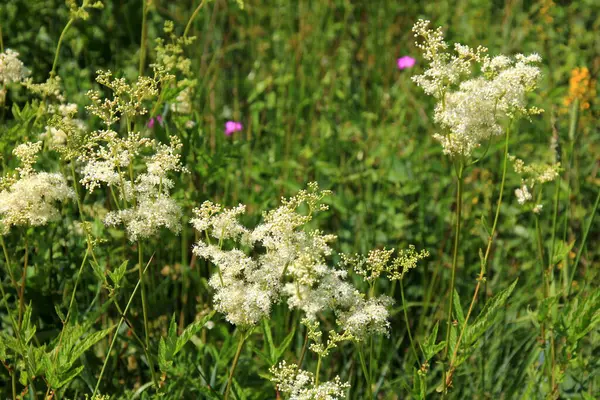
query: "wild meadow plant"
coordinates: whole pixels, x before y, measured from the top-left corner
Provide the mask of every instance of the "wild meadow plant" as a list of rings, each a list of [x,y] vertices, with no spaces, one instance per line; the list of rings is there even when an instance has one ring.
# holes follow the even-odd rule
[[[560,137],[555,132],[551,149],[530,163],[513,142],[523,124],[542,117],[542,109],[530,104],[543,76],[540,55],[490,56],[485,46],[447,45],[441,28],[432,29],[428,20],[418,20],[412,28],[427,66],[411,79],[433,100],[434,143],[448,159],[456,183],[450,264],[447,275],[443,269],[444,238],[439,252],[402,241],[396,246],[379,246],[365,253],[339,251],[343,226],[350,225],[352,235],[370,235],[351,219],[333,218],[341,196],[304,177],[295,194],[264,205],[249,196],[262,187],[245,186],[249,200],[239,203],[203,181],[198,170],[215,162],[216,142],[205,134],[214,121],[199,119],[198,97],[210,84],[198,72],[189,48],[198,44],[191,32],[195,21],[211,2],[202,0],[190,13],[181,36],[174,22],[164,22],[151,46],[148,31],[157,5],[144,0],[138,50],[131,66],[95,71],[95,82],[81,87],[72,101],[68,75],[60,77],[61,49],[71,28],[111,2],[67,0],[68,19],[58,39],[46,81],[36,82],[17,51],[0,48],[0,102],[5,135],[0,186],[0,240],[2,252],[0,359],[4,368],[0,391],[13,399],[207,398],[212,399],[314,399],[481,398],[492,397],[557,398],[578,393],[593,399],[597,367],[585,347],[600,321],[600,296],[588,274],[578,289],[574,277],[581,260],[595,257],[586,245],[598,205],[597,198],[573,257],[574,242],[558,235],[561,172],[574,168],[560,153]],[[530,305],[518,279],[493,280],[488,288],[488,277],[507,273],[508,255],[501,250],[493,263],[503,219],[520,213],[530,222],[536,251],[538,295]],[[464,199],[477,176],[474,170],[491,157],[499,139],[502,143],[499,177],[486,196],[497,198],[493,212],[481,207],[482,242],[469,239],[467,215],[475,214]],[[261,119],[242,119],[238,111],[224,113],[222,135],[232,147]],[[573,89],[565,104],[573,115],[590,107],[590,78],[581,70],[571,81],[585,89]],[[495,343],[488,336],[502,318],[506,325],[528,323],[525,345],[516,348],[506,334]],[[485,381],[505,373],[514,361],[518,382],[507,390],[500,386],[489,389]],[[439,264],[441,281],[422,282],[437,303],[423,290],[423,301],[414,301],[420,274],[429,279],[429,263]],[[418,60],[406,54],[395,61],[403,74],[420,67]],[[465,276],[473,260],[468,251],[478,253],[477,277]],[[584,370],[592,371],[571,386],[566,381]],[[552,205],[545,197],[550,182],[556,184]],[[550,240],[542,226],[551,212]],[[466,314],[460,296],[470,291]],[[572,157],[576,135],[572,132],[568,157]],[[504,194],[516,178],[513,197]],[[496,362],[497,370],[486,369],[488,359]],[[478,362],[478,381],[470,376]],[[216,0],[212,13],[222,13]],[[211,151],[194,148],[201,143]]]

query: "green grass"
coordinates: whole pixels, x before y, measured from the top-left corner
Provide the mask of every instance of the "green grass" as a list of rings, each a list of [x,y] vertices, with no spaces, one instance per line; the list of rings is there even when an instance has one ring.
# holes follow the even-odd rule
[[[80,187],[81,210],[74,201],[61,207],[61,219],[45,226],[15,228],[3,238],[12,270],[19,281],[25,265],[26,286],[22,297],[9,277],[5,257],[0,258],[2,295],[0,350],[0,396],[12,399],[11,372],[19,369],[14,391],[29,400],[49,394],[44,366],[19,382],[26,365],[45,344],[47,353],[65,338],[78,339],[63,328],[63,319],[81,325],[82,333],[105,332],[72,363],[83,369],[56,392],[53,398],[78,399],[97,391],[115,398],[222,398],[241,334],[217,312],[212,329],[198,327],[164,376],[158,369],[160,340],[169,338],[170,321],[174,314],[177,334],[213,309],[208,279],[217,268],[190,252],[199,235],[189,223],[192,209],[207,199],[228,206],[247,205],[244,222],[253,227],[265,212],[313,181],[334,193],[325,200],[331,209],[315,215],[309,226],[338,236],[329,264],[337,264],[340,253],[363,253],[376,248],[406,248],[410,243],[431,254],[402,280],[403,290],[383,277],[376,282],[376,293],[393,296],[390,336],[374,336],[372,344],[343,342],[320,364],[320,381],[329,381],[337,375],[351,384],[347,398],[419,398],[418,384],[426,383],[426,398],[600,398],[598,268],[600,264],[598,215],[600,134],[597,127],[600,105],[592,92],[589,109],[565,105],[572,69],[586,66],[595,80],[599,70],[597,2],[461,1],[448,2],[248,1],[242,10],[234,1],[207,1],[191,24],[189,33],[197,40],[185,49],[195,82],[192,114],[180,116],[170,113],[147,134],[163,142],[173,133],[183,141],[182,160],[191,173],[179,176],[171,193],[185,211],[179,236],[165,230],[142,245],[140,264],[137,244],[129,242],[123,230],[103,227],[103,208],[115,206],[108,189],[89,194]],[[546,113],[515,123],[508,143],[509,153],[528,162],[551,162],[556,154],[549,146],[553,133],[558,137],[562,167],[559,181],[542,186],[543,211],[539,216],[539,237],[534,214],[521,208],[513,194],[522,182],[509,163],[498,225],[469,325],[482,315],[485,303],[519,279],[508,300],[498,308],[456,372],[447,394],[441,394],[447,363],[441,350],[425,368],[412,351],[404,312],[420,358],[436,325],[435,343],[446,339],[456,209],[454,165],[434,139],[433,102],[410,79],[425,68],[410,27],[421,17],[444,29],[448,41],[489,47],[489,54],[539,53],[543,57],[541,85],[530,99]],[[108,69],[132,81],[138,76],[143,1],[106,1],[103,10],[89,10],[89,19],[75,21],[65,34],[56,65],[68,102],[78,104],[78,114],[91,130],[102,128],[99,120],[86,112],[87,90],[100,87],[94,80],[97,69]],[[504,140],[500,137],[491,142],[486,157],[465,171],[460,245],[457,255],[455,320],[468,313],[480,270],[480,248],[485,253],[502,175]],[[300,324],[301,313],[278,303],[268,320],[251,331],[240,352],[229,399],[274,399],[277,395],[268,373],[273,361],[297,362],[303,352],[307,327]],[[0,5],[2,47],[17,50],[35,82],[45,82],[52,68],[58,40],[69,19],[68,7],[60,0],[12,1]],[[0,151],[3,176],[19,165],[11,152],[20,142],[37,141],[47,122],[36,106],[48,100],[11,85],[0,113]],[[156,59],[153,39],[163,36],[163,21],[171,20],[180,36],[200,1],[153,0],[148,8],[145,74]],[[31,325],[36,327],[27,357],[15,356],[10,341],[18,338],[10,319],[20,320],[20,298],[31,304]],[[127,270],[117,290],[109,291],[90,263],[110,272],[127,260]],[[37,167],[70,175],[70,164],[46,148]],[[93,237],[105,239],[94,246],[94,261],[84,235],[76,234],[75,221],[89,220]],[[148,322],[145,328],[137,265],[145,265]],[[554,367],[539,341],[542,325],[555,344]],[[418,58],[415,68],[399,71],[395,60],[404,54]],[[222,131],[226,120],[241,121],[245,129],[228,137]],[[302,367],[315,373],[319,357],[307,350]],[[325,332],[336,327],[334,315],[323,313],[320,327]],[[370,287],[352,272],[349,277],[365,294]],[[290,337],[288,346],[276,358],[273,351]],[[145,127],[147,116],[134,120],[137,130]],[[546,289],[542,270],[552,265]],[[366,361],[363,369],[358,349],[362,346]],[[158,393],[152,386],[153,379],[162,382]],[[149,333],[149,348],[144,352],[145,333]],[[194,128],[183,128],[187,120],[195,121]],[[118,325],[130,299],[127,317]]]

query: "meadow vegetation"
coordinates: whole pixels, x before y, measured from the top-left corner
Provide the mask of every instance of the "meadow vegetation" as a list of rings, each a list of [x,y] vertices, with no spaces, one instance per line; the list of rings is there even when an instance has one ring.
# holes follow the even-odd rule
[[[600,135],[597,78],[600,67],[600,6],[596,1],[556,2],[551,0],[492,2],[477,0],[448,2],[168,0],[9,0],[0,4],[0,362],[0,397],[15,399],[430,399],[595,399],[600,397],[600,310],[599,269]]]

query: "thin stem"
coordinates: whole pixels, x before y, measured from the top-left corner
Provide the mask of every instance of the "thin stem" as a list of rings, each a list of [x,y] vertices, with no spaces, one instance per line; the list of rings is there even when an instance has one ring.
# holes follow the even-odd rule
[[[365,396],[368,400],[372,398],[371,393],[371,387],[372,387],[371,383],[371,379],[367,368],[362,348],[362,345],[357,344],[357,345],[359,352],[359,357],[363,374],[365,378],[367,386],[365,390]]]
[[[121,318],[117,326],[115,334],[111,342],[99,376],[92,395],[92,399],[96,395],[105,370],[107,364],[110,357],[110,354],[116,341],[117,336],[121,326],[125,319],[126,315],[139,287],[140,287],[141,281],[138,281],[127,303],[124,311],[121,316]],[[150,263],[147,264],[144,270],[147,269]]]
[[[568,296],[570,296],[572,289],[572,285],[576,271],[586,243],[589,232],[599,205],[600,199],[600,190],[599,190],[586,228],[573,265],[572,264],[572,269],[568,287]]]
[[[7,296],[4,290],[3,286],[3,282],[0,281],[0,293],[2,296],[2,301],[6,308],[7,313],[11,321],[11,323],[16,334],[19,338],[19,332],[17,324],[8,306],[7,300]],[[16,372],[15,368],[8,368],[10,373],[12,384],[12,391],[13,399],[17,399],[16,394]],[[17,354],[15,350],[15,357]]]
[[[462,211],[463,183],[463,163],[461,161],[457,170],[457,184],[456,205],[457,209],[456,214],[456,219],[452,266],[451,279],[449,294],[447,321],[446,343],[443,358],[447,359],[449,349],[450,335],[452,323],[453,298],[458,257],[458,250],[460,242],[461,217]]]
[[[246,337],[246,333],[244,331],[240,331],[240,338],[231,368],[224,396],[224,400],[228,400],[233,378],[239,359]]]
[[[143,251],[142,242],[138,240],[138,263],[139,279],[141,286],[141,291],[143,314],[144,323],[145,343],[145,353],[148,354],[149,346],[148,310],[147,300],[144,279],[144,268],[142,268],[143,262]],[[155,375],[154,367],[152,359],[148,356],[148,362],[150,369],[155,388],[158,388],[158,382]]]
[[[206,0],[202,0],[201,2],[194,11],[191,16],[186,26],[183,34],[183,38],[187,38],[187,35],[192,24],[198,13],[205,3]]]
[[[24,308],[25,308],[24,301],[24,294],[26,282],[28,262],[28,238],[26,233],[25,235],[25,247],[24,262],[22,275],[19,296],[19,316],[18,320],[19,330],[21,329],[23,320]]]
[[[148,4],[148,0],[143,0],[143,13],[141,34],[140,45],[140,58],[139,63],[138,76],[142,76],[145,62],[146,54],[147,27],[147,18]]]
[[[2,235],[0,235],[0,244],[2,247],[6,263],[6,267],[8,271],[13,285],[18,294],[18,285],[13,273],[11,264],[10,259],[7,248]]]
[[[539,223],[539,217],[535,214],[535,224],[538,254],[538,256],[542,270],[543,280],[543,289],[544,299],[547,299],[549,296],[549,284],[547,275],[547,271],[545,269],[542,234],[541,229]],[[543,345],[544,353],[546,350],[546,325],[543,320],[540,325],[541,333],[541,341]],[[551,391],[553,390],[554,384],[554,372],[552,368],[546,368],[548,371],[549,379],[551,383]],[[553,354],[553,348],[551,351],[551,358]],[[547,358],[546,356],[545,363],[546,363]]]
[[[322,357],[323,356],[319,355],[316,369],[316,374],[315,385],[318,386],[319,384],[320,371],[321,365]]]
[[[510,132],[510,126],[506,129],[502,174],[500,188],[492,228],[488,237],[487,246],[483,260],[481,262],[481,266],[475,290],[466,316],[456,343],[454,351],[452,355],[446,379],[446,386],[449,386],[452,381],[454,366],[461,341],[466,330],[468,322],[477,300],[481,285],[481,283],[486,281],[485,278],[489,256],[491,252],[492,245],[495,235],[500,212],[505,184],[508,161],[508,151]]]
[[[306,351],[309,339],[308,332],[309,334],[309,330],[307,328],[304,341],[299,360],[297,365],[297,369],[295,370],[301,369],[302,363],[305,356]]]
[[[67,23],[60,36],[58,41],[56,50],[55,51],[55,55],[52,67],[50,74],[50,77],[54,77],[56,73],[56,69],[59,56],[59,54],[62,42],[66,33],[74,21],[72,17]]]
[[[412,351],[416,361],[419,362],[419,357],[415,347],[410,327],[404,293],[403,285],[403,281],[404,280],[400,279],[400,285],[402,304],[405,319],[407,331]]]

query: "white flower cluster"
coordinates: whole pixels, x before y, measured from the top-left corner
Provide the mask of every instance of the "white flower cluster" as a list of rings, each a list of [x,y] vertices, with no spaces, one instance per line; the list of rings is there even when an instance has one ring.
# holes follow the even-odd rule
[[[21,161],[21,167],[17,169],[19,176],[7,176],[0,181],[0,185],[3,189],[0,193],[0,234],[4,235],[8,233],[11,226],[42,226],[59,217],[59,212],[55,205],[56,202],[62,202],[75,197],[75,193],[68,185],[64,177],[58,173],[35,172],[32,167],[36,160],[36,155],[41,149],[41,142],[21,144],[12,151]]]
[[[519,204],[522,205],[528,204],[534,197],[530,190],[534,190],[535,187],[554,180],[559,176],[560,163],[553,164],[535,163],[528,165],[522,160],[510,155],[509,158],[513,164],[514,169],[517,174],[521,175],[522,179],[521,186],[515,190],[515,195]],[[532,210],[534,213],[539,214],[543,208],[543,204],[536,204]]]
[[[338,400],[346,398],[345,392],[351,386],[346,382],[342,382],[339,376],[336,376],[333,381],[326,382],[316,385],[313,374],[307,371],[299,369],[295,364],[287,364],[284,360],[278,365],[270,368],[270,372],[273,376],[270,380],[276,384],[278,390],[283,393],[288,394],[290,400]]]
[[[423,50],[424,58],[429,61],[429,68],[421,75],[413,77],[414,82],[423,88],[426,93],[435,97],[438,101],[435,107],[434,119],[443,129],[442,133],[435,133],[434,138],[440,141],[446,155],[469,157],[481,143],[503,133],[505,121],[519,116],[537,114],[542,111],[534,107],[527,109],[525,95],[534,90],[541,75],[540,69],[535,65],[541,62],[541,57],[536,54],[526,56],[518,54],[513,58],[502,56],[490,57],[486,55],[487,49],[481,46],[475,49],[459,44],[454,45],[455,55],[449,52],[440,28],[434,30],[429,28],[429,21],[419,20],[414,27],[415,36],[424,38],[424,42],[416,45]],[[472,76],[472,64],[480,64],[481,76]]]
[[[21,82],[29,73],[27,69],[18,57],[19,53],[10,49],[6,49],[3,53],[0,53],[0,85],[6,85],[15,82]]]
[[[111,191],[118,191],[122,206],[116,198],[118,210],[109,212],[105,219],[106,226],[124,225],[131,242],[158,234],[159,229],[164,227],[176,233],[180,232],[182,211],[178,204],[168,194],[174,183],[167,175],[171,172],[185,171],[178,153],[182,145],[177,137],[171,137],[171,143],[167,145],[142,137],[138,134],[131,134],[126,138],[120,138],[115,131],[98,131],[93,133],[86,147],[86,153],[79,158],[84,162],[81,182],[90,192],[105,183]],[[151,148],[155,151],[151,155],[143,157],[147,172],[133,176],[133,163],[145,148]]]
[[[200,240],[194,248],[195,254],[212,262],[219,269],[209,282],[216,292],[214,299],[216,309],[225,314],[228,321],[236,325],[251,326],[270,314],[272,305],[284,297],[290,308],[298,308],[306,313],[307,318],[314,320],[317,313],[331,309],[338,316],[342,328],[357,332],[356,339],[361,340],[364,336],[360,333],[388,331],[387,314],[379,307],[389,303],[383,300],[366,301],[356,288],[345,280],[347,273],[327,266],[326,258],[332,251],[328,244],[336,238],[332,235],[326,235],[318,230],[306,231],[302,229],[311,219],[313,213],[327,208],[319,202],[328,192],[318,190],[318,186],[314,183],[294,197],[284,200],[281,206],[264,214],[264,221],[251,231],[239,223],[238,218],[246,210],[243,205],[228,210],[207,201],[195,212],[197,217],[191,221],[197,230],[204,233],[206,240]],[[253,249],[251,257],[238,248],[224,250],[225,241],[237,242],[240,248]],[[365,324],[361,332],[355,328],[355,321],[349,317],[353,313],[360,313]],[[308,215],[300,214],[299,207],[307,207]],[[218,246],[212,243],[211,238],[218,240]]]
[[[85,124],[82,120],[75,118],[77,111],[77,105],[72,103],[66,103],[68,104],[48,105],[48,114],[53,116],[50,120],[44,131],[40,136],[48,142],[50,148],[56,150],[63,152],[67,151],[66,147],[68,144],[69,140],[78,139],[83,136],[87,128]]]

